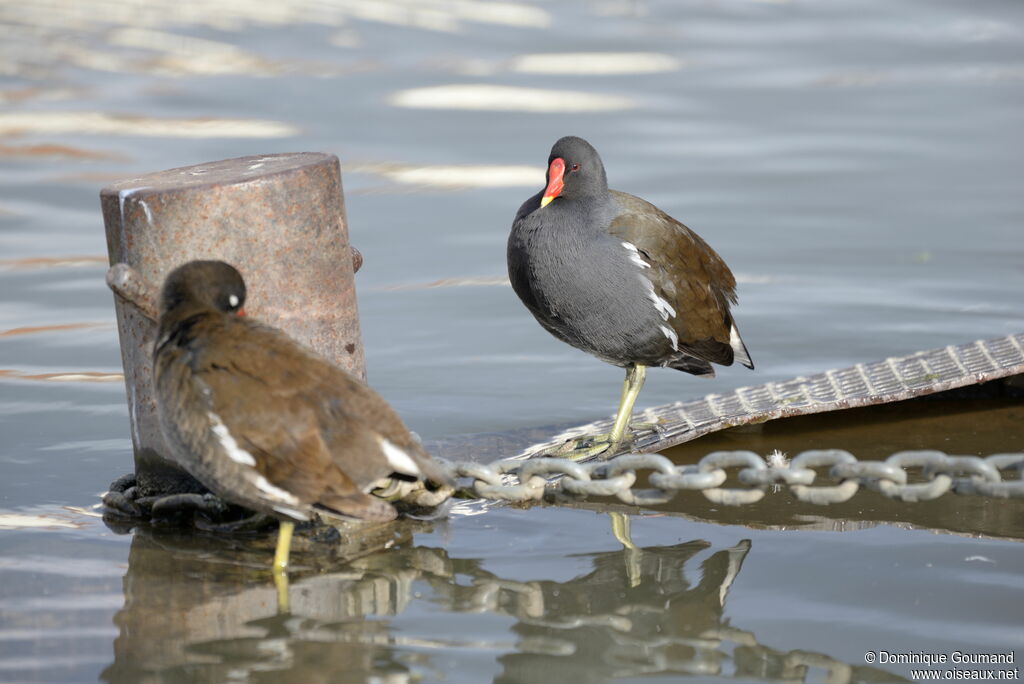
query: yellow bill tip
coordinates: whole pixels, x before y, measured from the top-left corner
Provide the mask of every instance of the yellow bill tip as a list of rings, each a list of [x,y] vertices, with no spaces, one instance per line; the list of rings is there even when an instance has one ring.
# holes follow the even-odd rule
[[[555,198],[552,196],[545,196],[541,198],[540,206],[541,208],[545,207]]]

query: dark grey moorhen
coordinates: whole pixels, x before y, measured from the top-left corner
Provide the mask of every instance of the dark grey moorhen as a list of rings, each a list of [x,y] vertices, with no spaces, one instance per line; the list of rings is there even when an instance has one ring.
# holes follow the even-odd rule
[[[749,368],[754,366],[733,320],[729,306],[736,303],[735,278],[721,257],[694,232],[651,204],[635,196],[609,189],[604,166],[596,150],[585,139],[569,136],[556,141],[549,156],[546,188],[523,203],[516,215],[507,246],[508,271],[515,292],[544,328],[562,341],[626,370],[626,379],[614,426],[605,444],[575,455],[582,457],[605,451],[611,457],[624,440],[635,400],[643,384],[646,366],[664,366],[700,376],[714,376],[713,363],[730,366],[735,360]]]
[[[247,290],[237,269],[221,261],[192,261],[177,268],[167,277],[161,293],[159,327],[154,353],[156,397],[161,428],[179,463],[204,485],[223,498],[281,520],[274,569],[279,574],[286,568],[294,522],[309,520],[317,513],[371,521],[389,521],[398,515],[392,505],[367,493],[380,480],[395,474],[444,484],[449,480],[402,423],[390,406],[369,387],[276,329],[242,315]]]

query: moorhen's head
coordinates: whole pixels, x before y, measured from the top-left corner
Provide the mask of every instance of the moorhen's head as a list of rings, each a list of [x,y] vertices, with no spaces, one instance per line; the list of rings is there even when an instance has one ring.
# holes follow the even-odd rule
[[[606,173],[600,157],[595,149],[584,139],[573,136],[567,136],[558,140],[552,148],[548,162],[547,185],[541,200],[542,208],[558,197],[570,199],[602,195],[608,192]]]
[[[214,310],[222,313],[241,314],[246,299],[246,288],[241,274],[233,266],[221,261],[199,260],[189,262],[176,268],[167,276],[161,293],[160,304],[160,316],[176,310],[189,311],[205,311]]]

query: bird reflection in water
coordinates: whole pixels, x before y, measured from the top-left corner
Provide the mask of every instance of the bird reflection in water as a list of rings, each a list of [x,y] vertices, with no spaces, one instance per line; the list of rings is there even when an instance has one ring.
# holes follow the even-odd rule
[[[683,568],[711,547],[707,541],[697,540],[671,546],[635,547],[592,556],[593,572],[563,583],[540,583],[544,596],[545,614],[537,619],[524,618],[513,629],[521,637],[518,651],[499,658],[506,671],[497,681],[594,681],[649,672],[717,673],[727,655],[719,650],[718,631],[723,627],[722,616],[727,593],[740,571],[752,544],[746,539],[732,547],[713,552],[687,574]],[[692,586],[686,574],[700,578]]]
[[[225,554],[222,540],[167,531],[136,531],[124,582],[126,603],[115,619],[121,633],[115,642],[115,662],[104,671],[105,681],[137,680],[161,674],[190,672],[221,681],[243,672],[268,671],[312,681],[345,673],[345,680],[387,675],[390,681],[415,679],[434,670],[431,653],[465,649],[501,652],[502,682],[551,680],[554,672],[563,673],[569,681],[597,681],[611,676],[654,671],[717,672],[728,655],[720,649],[724,601],[752,545],[748,540],[709,553],[711,544],[701,539],[675,545],[625,549],[588,555],[593,570],[566,582],[505,580],[484,569],[479,559],[449,557],[446,550],[412,545],[412,533],[430,530],[430,523],[403,520],[398,525],[381,526],[367,546],[393,546],[385,553],[374,553],[346,562],[324,560],[321,554],[300,553],[294,577],[292,613],[277,615],[274,589],[263,580],[263,553],[247,539]],[[423,611],[409,608],[419,600],[435,613],[449,612],[446,622],[465,621],[459,628],[419,634],[407,626],[396,629],[388,617]],[[502,627],[488,640],[473,614],[512,616],[517,642],[504,638],[508,632]],[[473,638],[441,637],[437,634],[473,634]]]
[[[805,650],[780,651],[760,644],[756,635],[726,617],[726,601],[753,546],[748,539],[717,550],[709,541],[697,540],[666,546],[637,546],[565,557],[553,567],[549,557],[526,570],[532,577],[552,576],[570,565],[588,564],[588,570],[566,581],[510,579],[491,572],[481,558],[452,558],[445,549],[414,544],[414,534],[443,533],[447,523],[402,519],[386,525],[361,524],[358,535],[348,531],[318,539],[305,530],[296,537],[291,612],[279,612],[274,587],[266,578],[266,554],[273,546],[272,537],[226,536],[147,527],[135,528],[124,585],[125,604],[113,619],[120,632],[114,643],[115,659],[101,675],[108,682],[162,681],[179,678],[203,681],[251,680],[269,676],[274,681],[386,681],[390,684],[447,678],[456,655],[465,681],[586,683],[661,673],[797,681],[826,672],[827,682],[894,680],[892,673]],[[629,518],[619,513],[627,534]]]

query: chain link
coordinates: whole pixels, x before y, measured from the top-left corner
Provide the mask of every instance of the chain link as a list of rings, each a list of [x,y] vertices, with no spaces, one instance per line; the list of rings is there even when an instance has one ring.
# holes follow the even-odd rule
[[[614,496],[628,505],[649,506],[666,503],[683,490],[700,490],[708,500],[721,505],[741,505],[759,502],[770,488],[786,487],[801,502],[824,505],[848,501],[863,487],[906,502],[928,501],[948,493],[999,498],[1024,498],[1024,453],[997,454],[986,457],[948,455],[938,451],[901,451],[882,461],[860,461],[848,451],[828,449],[801,452],[789,465],[770,465],[759,455],[750,451],[718,451],[707,454],[696,465],[677,465],[661,454],[625,454],[606,461],[580,463],[564,458],[507,459],[488,464],[465,461],[443,463],[454,479],[469,479],[468,492],[480,498],[516,502],[536,501],[561,497]],[[455,492],[448,487],[431,492],[414,483],[402,483],[385,492],[391,498],[400,498],[418,505],[436,505]],[[651,488],[635,488],[638,471],[651,471],[648,478]],[[727,469],[739,469],[735,475],[740,487],[722,487],[728,478]],[[814,484],[821,475],[833,483]],[[910,470],[918,473],[911,482]]]
[[[831,450],[815,450],[803,452],[793,459],[789,469],[803,476],[809,476],[810,484],[791,484],[791,491],[799,501],[821,505],[845,502],[854,496],[858,490],[861,481],[856,479],[843,479],[838,485],[813,487],[809,485],[816,479],[817,474],[814,468],[830,468],[830,474],[834,468],[857,463],[857,459],[847,451],[835,449]],[[905,479],[905,472],[900,470],[900,474]]]

